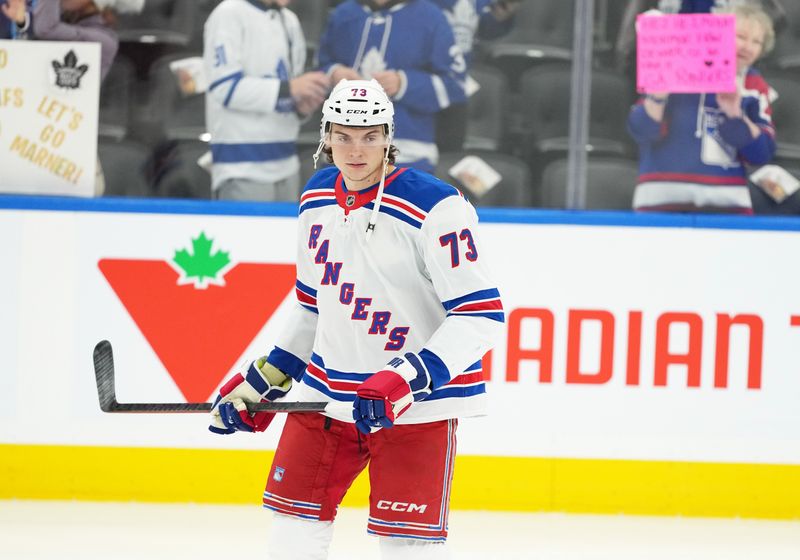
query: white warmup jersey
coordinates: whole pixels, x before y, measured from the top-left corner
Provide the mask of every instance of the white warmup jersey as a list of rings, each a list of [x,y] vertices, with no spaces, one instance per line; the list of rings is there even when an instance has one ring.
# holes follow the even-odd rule
[[[215,190],[224,180],[241,178],[268,182],[277,181],[298,173],[299,163],[296,153],[296,141],[299,131],[299,122],[286,82],[304,72],[306,45],[300,24],[295,14],[287,9],[269,8],[258,0],[224,0],[212,12],[205,25],[204,61],[209,84],[206,100],[206,123],[211,136],[210,146],[213,158],[212,186]]]
[[[376,228],[368,242],[365,234],[378,185],[359,192],[348,192],[336,167],[320,170],[307,184],[300,201],[296,294],[299,303],[290,323],[268,358],[270,363],[299,380],[291,392],[290,400],[339,402],[327,408],[326,415],[352,423],[352,405],[358,385],[397,356],[414,353],[433,379],[433,392],[398,419],[399,424],[420,423],[485,413],[485,386],[482,378],[481,359],[496,341],[505,321],[500,296],[491,278],[476,235],[477,217],[475,210],[455,188],[423,172],[408,168],[396,168],[387,178]]]

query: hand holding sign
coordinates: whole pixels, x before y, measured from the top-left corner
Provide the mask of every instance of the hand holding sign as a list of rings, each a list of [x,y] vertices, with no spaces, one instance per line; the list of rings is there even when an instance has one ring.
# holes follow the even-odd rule
[[[731,14],[690,14],[656,15],[643,14],[637,17],[637,91],[645,93],[662,92],[667,91],[675,93],[732,92],[736,90],[736,29],[735,16]]]

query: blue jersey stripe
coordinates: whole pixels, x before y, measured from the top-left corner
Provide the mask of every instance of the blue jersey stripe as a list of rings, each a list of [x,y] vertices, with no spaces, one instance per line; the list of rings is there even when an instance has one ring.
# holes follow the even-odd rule
[[[363,382],[375,372],[345,372],[328,368],[324,365],[324,360],[317,354],[313,352],[310,361],[312,363],[325,372],[329,379],[348,381],[356,381]]]
[[[500,295],[498,290],[494,288],[474,292],[455,299],[442,302],[443,307],[448,311],[462,304],[474,301],[478,301],[492,299],[499,299]]]
[[[431,395],[426,398],[425,401],[429,401],[447,398],[461,398],[475,396],[486,392],[485,383],[480,383],[480,384],[468,386],[446,386],[432,392]]]
[[[336,205],[337,203],[335,199],[323,199],[319,200],[313,200],[304,204],[300,206],[298,215],[302,213],[307,210],[323,207],[331,205]]]
[[[243,71],[238,71],[223,77],[215,81],[208,86],[208,91],[212,91],[224,83],[231,80],[239,81],[243,76]]]
[[[334,400],[346,402],[353,402],[356,396],[355,392],[351,393],[342,392],[333,390],[323,383],[319,381],[310,374],[306,374],[303,378],[304,383],[320,392]]]
[[[317,290],[311,287],[306,285],[300,281],[296,279],[296,286],[299,290],[316,299],[317,295]]]
[[[472,312],[464,313],[452,312],[446,316],[473,317],[482,317],[487,318],[504,324],[505,320],[504,312]]]
[[[304,304],[301,303],[300,305],[307,310],[316,314],[319,314],[318,310],[316,307],[312,307],[308,305]]]
[[[418,229],[422,228],[422,222],[417,219],[413,218],[394,208],[381,204],[379,209],[379,213],[383,213],[398,219]],[[371,211],[374,207],[374,202],[369,202],[363,206]]]

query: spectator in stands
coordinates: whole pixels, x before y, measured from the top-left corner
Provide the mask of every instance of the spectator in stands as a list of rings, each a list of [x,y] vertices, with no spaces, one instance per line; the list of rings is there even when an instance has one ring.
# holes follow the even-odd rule
[[[641,211],[693,211],[752,214],[752,205],[747,185],[748,165],[763,165],[771,160],[775,151],[775,130],[771,121],[770,88],[760,73],[752,67],[753,63],[774,46],[774,32],[770,18],[759,6],[741,5],[733,9],[736,19],[737,87],[735,92],[711,94],[685,94],[651,93],[642,97],[629,114],[628,127],[640,150],[640,174],[633,201],[634,209]]]
[[[451,26],[440,9],[426,0],[347,0],[334,8],[321,39],[318,57],[321,69],[330,75],[334,84],[343,79],[376,79],[394,102],[396,127],[395,144],[399,151],[397,161],[405,166],[412,166],[432,173],[438,160],[438,151],[435,141],[436,113],[454,104],[465,102],[465,76],[466,66],[462,52],[456,43]]]
[[[31,0],[3,0],[0,4],[0,39],[22,39],[26,38],[30,28],[31,16]]]
[[[60,41],[75,41],[96,42],[100,44],[101,54],[101,80],[105,79],[117,54],[119,40],[113,27],[116,13],[135,13],[143,10],[144,0],[38,0],[34,6],[32,28],[34,38],[41,40]],[[105,177],[98,157],[96,169],[95,186],[95,196],[101,196],[105,190]]]
[[[772,21],[776,34],[787,23],[787,16],[781,0],[628,0],[622,19],[615,47],[615,57],[618,70],[631,77],[635,75],[636,47],[635,22],[637,15],[646,11],[656,9],[662,13],[704,13],[724,11],[729,11],[738,5],[749,4],[761,5]]]
[[[145,0],[37,0],[33,14],[33,35],[36,39],[56,41],[83,41],[99,43],[101,48],[101,80],[106,77],[118,50],[118,38],[113,26],[115,19],[115,13],[134,13],[142,10]]]
[[[322,104],[329,90],[329,78],[320,71],[303,73],[306,60],[306,42],[297,16],[286,8],[291,0],[224,0],[210,14],[205,27],[204,56],[209,85],[206,97],[206,124],[211,135],[212,169],[212,187],[217,199],[298,201],[300,185],[300,167],[295,147],[300,125],[299,117],[311,114]]]
[[[442,9],[453,30],[456,42],[463,52],[468,71],[472,61],[472,54],[475,38],[491,40],[501,37],[511,30],[513,23],[513,16],[518,7],[520,0],[431,0]],[[458,151],[463,148],[467,127],[467,102],[454,104],[438,113],[436,125],[436,143],[440,152]]]

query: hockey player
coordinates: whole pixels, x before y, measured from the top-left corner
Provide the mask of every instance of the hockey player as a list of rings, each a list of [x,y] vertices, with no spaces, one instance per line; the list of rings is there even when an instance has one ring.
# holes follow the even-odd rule
[[[383,560],[447,559],[445,545],[458,417],[485,414],[485,392],[480,359],[490,349],[503,326],[504,316],[498,290],[489,277],[487,261],[476,232],[477,218],[474,209],[455,188],[419,170],[395,166],[393,105],[376,80],[341,81],[323,106],[320,148],[335,166],[316,172],[303,191],[299,211],[295,315],[269,355],[253,362],[245,373],[236,375],[223,386],[212,411],[212,432],[263,431],[272,419],[271,413],[248,414],[244,403],[278,399],[294,384],[292,398],[330,402],[324,414],[295,413],[288,415],[263,496],[263,506],[275,511],[270,547],[271,559],[326,559],[338,505],[354,479],[368,464],[371,488],[368,533],[379,536]]]
[[[330,75],[334,84],[343,79],[375,78],[394,102],[397,131],[394,141],[399,151],[398,162],[432,173],[439,158],[435,141],[435,122],[437,113],[455,103],[462,103],[466,100],[465,90],[466,66],[462,52],[455,41],[452,29],[441,10],[427,0],[346,0],[332,11],[320,42],[319,61],[322,70]]]
[[[318,109],[329,90],[329,78],[321,72],[303,72],[306,61],[306,42],[297,16],[286,8],[291,0],[223,0],[210,14],[204,29],[204,61],[209,83],[206,99],[206,123],[211,136],[212,170],[212,188],[217,199],[277,200],[296,201],[299,193],[299,161],[296,154],[296,142],[300,126],[299,116],[307,115]]]

